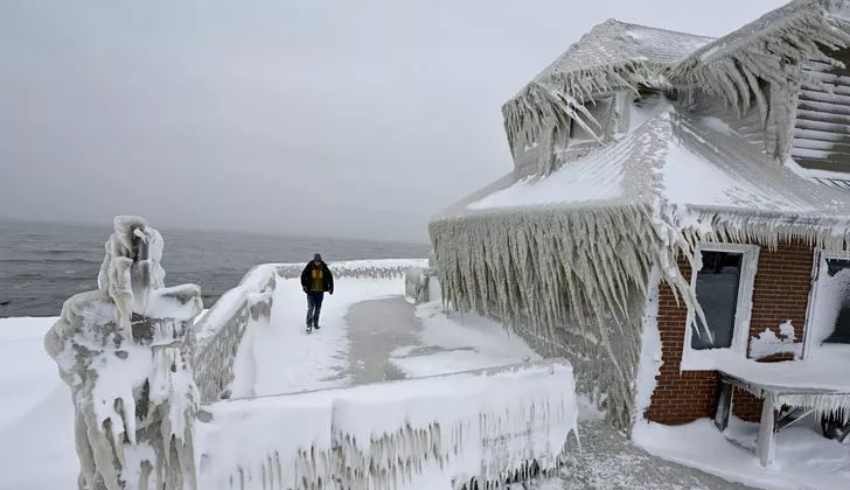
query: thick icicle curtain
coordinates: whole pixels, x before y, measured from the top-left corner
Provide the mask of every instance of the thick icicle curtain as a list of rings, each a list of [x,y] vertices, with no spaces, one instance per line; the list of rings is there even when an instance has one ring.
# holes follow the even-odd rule
[[[596,95],[609,93],[622,89],[636,90],[641,85],[651,85],[660,79],[656,76],[661,70],[661,65],[639,61],[630,61],[615,65],[609,65],[553,75],[542,81],[533,81],[502,107],[505,128],[509,144],[512,150],[539,140],[548,123],[552,123],[561,128],[570,128],[570,122],[574,121],[586,131],[599,138],[600,123],[594,119],[587,107]]]
[[[666,75],[675,85],[685,87],[698,87],[720,97],[743,114],[755,103],[760,108],[763,120],[767,119],[768,108],[766,104],[767,99],[759,80],[782,87],[792,83],[798,83],[800,75],[799,65],[809,59],[825,57],[828,51],[850,46],[850,36],[845,23],[832,16],[828,11],[830,0],[801,0],[766,15],[732,34],[706,46],[671,68]]]
[[[732,243],[754,243],[775,251],[781,243],[798,241],[812,247],[832,252],[844,253],[850,250],[850,219],[838,209],[833,216],[793,216],[777,212],[744,212],[732,208],[703,206],[697,209],[669,212],[683,217],[681,227],[683,235],[692,250],[701,241]]]
[[[641,316],[653,267],[657,267],[674,289],[690,304],[692,298],[687,281],[682,278],[674,259],[680,252],[692,258],[688,244],[646,204],[603,208],[556,208],[486,214],[437,220],[431,224],[430,230],[445,300],[453,308],[498,318],[545,344],[560,346],[573,363],[587,361],[590,372],[576,367],[579,388],[589,389],[591,382],[605,382],[605,405],[612,423],[625,429],[629,427],[633,409],[633,384],[640,352]]]

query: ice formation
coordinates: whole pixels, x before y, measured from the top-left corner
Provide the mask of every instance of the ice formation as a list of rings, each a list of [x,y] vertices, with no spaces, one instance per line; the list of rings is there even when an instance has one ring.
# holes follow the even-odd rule
[[[545,362],[335,390],[222,402],[209,406],[210,421],[198,426],[200,488],[271,489],[339,488],[343,489],[474,488],[502,488],[510,481],[523,481],[550,472],[558,466],[571,433],[576,437],[577,413],[571,366],[563,361],[553,360]]]
[[[787,129],[796,111],[796,89],[803,83],[831,91],[799,67],[812,59],[836,63],[825,55],[829,50],[850,46],[850,37],[844,24],[847,13],[841,2],[833,0],[797,0],[718,40],[709,38],[633,25],[611,20],[595,27],[502,107],[508,140],[515,158],[526,147],[543,146],[538,174],[546,175],[558,167],[551,165],[549,151],[555,141],[568,140],[573,121],[601,142],[606,136],[601,131],[605,126],[591,114],[598,97],[625,90],[637,95],[640,90],[680,90],[692,100],[700,93],[709,94],[725,102],[743,116],[753,107],[757,109],[762,129],[771,136],[763,138],[764,150],[781,163],[787,155],[792,135]]]
[[[575,44],[554,63],[540,74],[502,108],[508,140],[514,153],[524,146],[544,141],[551,143],[551,131],[567,132],[572,120],[599,140],[600,121],[594,119],[589,109],[595,96],[625,89],[636,93],[641,86],[668,86],[661,74],[663,68],[709,42],[711,38],[690,35],[624,23],[612,19],[597,26]]]
[[[362,260],[333,262],[328,265],[335,277],[368,278],[390,278],[403,276],[407,270],[413,267],[420,267],[424,268],[428,266],[427,259],[382,259],[380,260]],[[305,264],[276,264],[277,272],[280,277],[287,278],[298,277]]]
[[[787,127],[796,109],[796,97],[788,98],[803,81],[800,65],[811,59],[826,59],[825,52],[850,45],[850,35],[832,13],[841,4],[832,0],[797,0],[762,17],[727,36],[694,52],[686,59],[669,69],[668,77],[678,87],[686,89],[695,87],[719,97],[743,115],[754,105],[758,108],[762,123],[766,127],[773,124],[779,127]],[[791,133],[781,129],[776,132],[776,148],[764,148],[782,162],[787,154]]]
[[[162,238],[141,218],[118,216],[115,220],[113,233],[106,245],[106,255],[99,277],[99,290],[74,295],[64,304],[61,318],[45,336],[45,348],[58,364],[61,377],[70,386],[76,413],[75,428],[77,451],[80,462],[79,489],[84,490],[109,490],[148,489],[179,490],[195,488],[192,427],[199,401],[190,364],[192,320],[201,310],[200,289],[194,285],[163,288],[164,272],[159,263],[162,253]]]
[[[424,303],[432,300],[429,298],[432,280],[436,282],[435,273],[432,269],[426,268],[410,268],[405,273],[405,297],[407,301],[416,304]]]
[[[203,403],[210,403],[231,395],[231,386],[235,378],[234,367],[237,354],[246,332],[250,328],[259,328],[270,323],[274,290],[276,286],[277,274],[275,265],[260,265],[249,271],[237,287],[227,291],[194,328],[195,332],[193,362],[195,369],[195,379]],[[251,381],[246,381],[245,385],[251,385]]]
[[[641,316],[647,292],[649,271],[656,264],[663,275],[688,302],[693,300],[688,285],[675,266],[677,254],[690,255],[687,244],[671,232],[665,233],[649,206],[609,208],[558,208],[485,214],[432,222],[430,230],[440,269],[440,282],[446,302],[456,308],[501,318],[549,354],[567,354],[577,368],[579,391],[590,393],[602,386],[607,388],[606,403],[611,421],[624,429],[630,425],[635,394],[633,388],[640,348]]]
[[[790,321],[785,321],[779,325],[779,336],[772,329],[766,329],[757,336],[754,337],[750,340],[749,353],[750,358],[756,359],[760,359],[779,354],[792,354],[795,358],[799,358],[802,353],[802,343],[796,342],[796,336],[793,325]]]

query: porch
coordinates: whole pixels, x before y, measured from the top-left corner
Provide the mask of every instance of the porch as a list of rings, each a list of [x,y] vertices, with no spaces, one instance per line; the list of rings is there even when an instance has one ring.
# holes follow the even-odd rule
[[[847,372],[850,367],[850,346],[821,346],[815,358],[792,362],[772,363],[756,362],[750,359],[730,358],[721,369],[721,387],[714,419],[715,424],[720,431],[726,431],[733,411],[735,387],[762,399],[762,406],[756,450],[756,455],[762,467],[771,467],[775,462],[777,432],[796,424],[820,422],[823,431],[827,432],[825,421],[831,421],[841,427],[847,424],[846,414],[850,413],[850,377]]]

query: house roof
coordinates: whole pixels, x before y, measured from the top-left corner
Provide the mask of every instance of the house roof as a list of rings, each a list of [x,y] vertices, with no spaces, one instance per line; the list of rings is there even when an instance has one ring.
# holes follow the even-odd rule
[[[839,19],[847,18],[850,11],[843,0],[795,0],[768,13],[730,33],[714,40],[693,51],[682,61],[685,65],[690,62],[711,63],[717,61],[734,54],[738,51],[750,47],[753,43],[785,35],[794,23],[801,22],[816,28],[822,27],[813,17],[820,17],[824,15]]]
[[[682,33],[622,22],[612,19],[596,26],[532,80],[502,107],[508,138],[511,146],[535,139],[544,119],[564,120],[570,118],[580,122],[591,134],[593,125],[583,105],[596,94],[626,87],[666,85],[662,72],[700,47],[710,42],[712,38]]]
[[[611,20],[596,26],[502,106],[507,136],[512,147],[536,140],[547,120],[565,122],[576,121],[592,134],[595,123],[584,105],[596,95],[626,87],[634,89],[641,85],[660,88],[675,86],[683,88],[697,87],[724,98],[729,104],[745,111],[753,104],[758,104],[765,119],[770,114],[767,105],[777,103],[764,95],[762,81],[784,86],[798,82],[799,73],[784,68],[787,63],[800,62],[823,56],[823,48],[840,48],[850,45],[850,33],[845,25],[850,7],[845,0],[796,0],[727,35],[717,39],[629,24]]]
[[[598,68],[620,65],[633,62],[667,65],[680,61],[693,52],[711,42],[714,38],[695,35],[622,22],[615,19],[610,19],[595,26],[577,42],[570,46],[561,56],[534,78],[532,82],[544,83],[559,75]]]
[[[445,217],[547,208],[584,208],[641,205],[653,207],[716,211],[744,215],[778,215],[803,219],[850,218],[850,192],[837,186],[826,185],[805,175],[805,171],[792,165],[779,166],[717,118],[699,116],[679,111],[666,101],[651,109],[634,108],[636,123],[625,136],[579,160],[567,162],[549,176],[515,177],[511,174],[448,210]]]

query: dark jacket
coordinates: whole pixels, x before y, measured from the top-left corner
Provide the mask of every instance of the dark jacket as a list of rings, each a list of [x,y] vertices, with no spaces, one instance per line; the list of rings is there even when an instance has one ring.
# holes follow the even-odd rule
[[[333,275],[325,262],[321,262],[319,266],[322,268],[323,274],[323,292],[328,292],[332,293],[334,289]],[[315,267],[313,261],[310,261],[303,270],[301,276],[301,282],[302,288],[306,291],[310,291],[311,287],[311,270]]]

